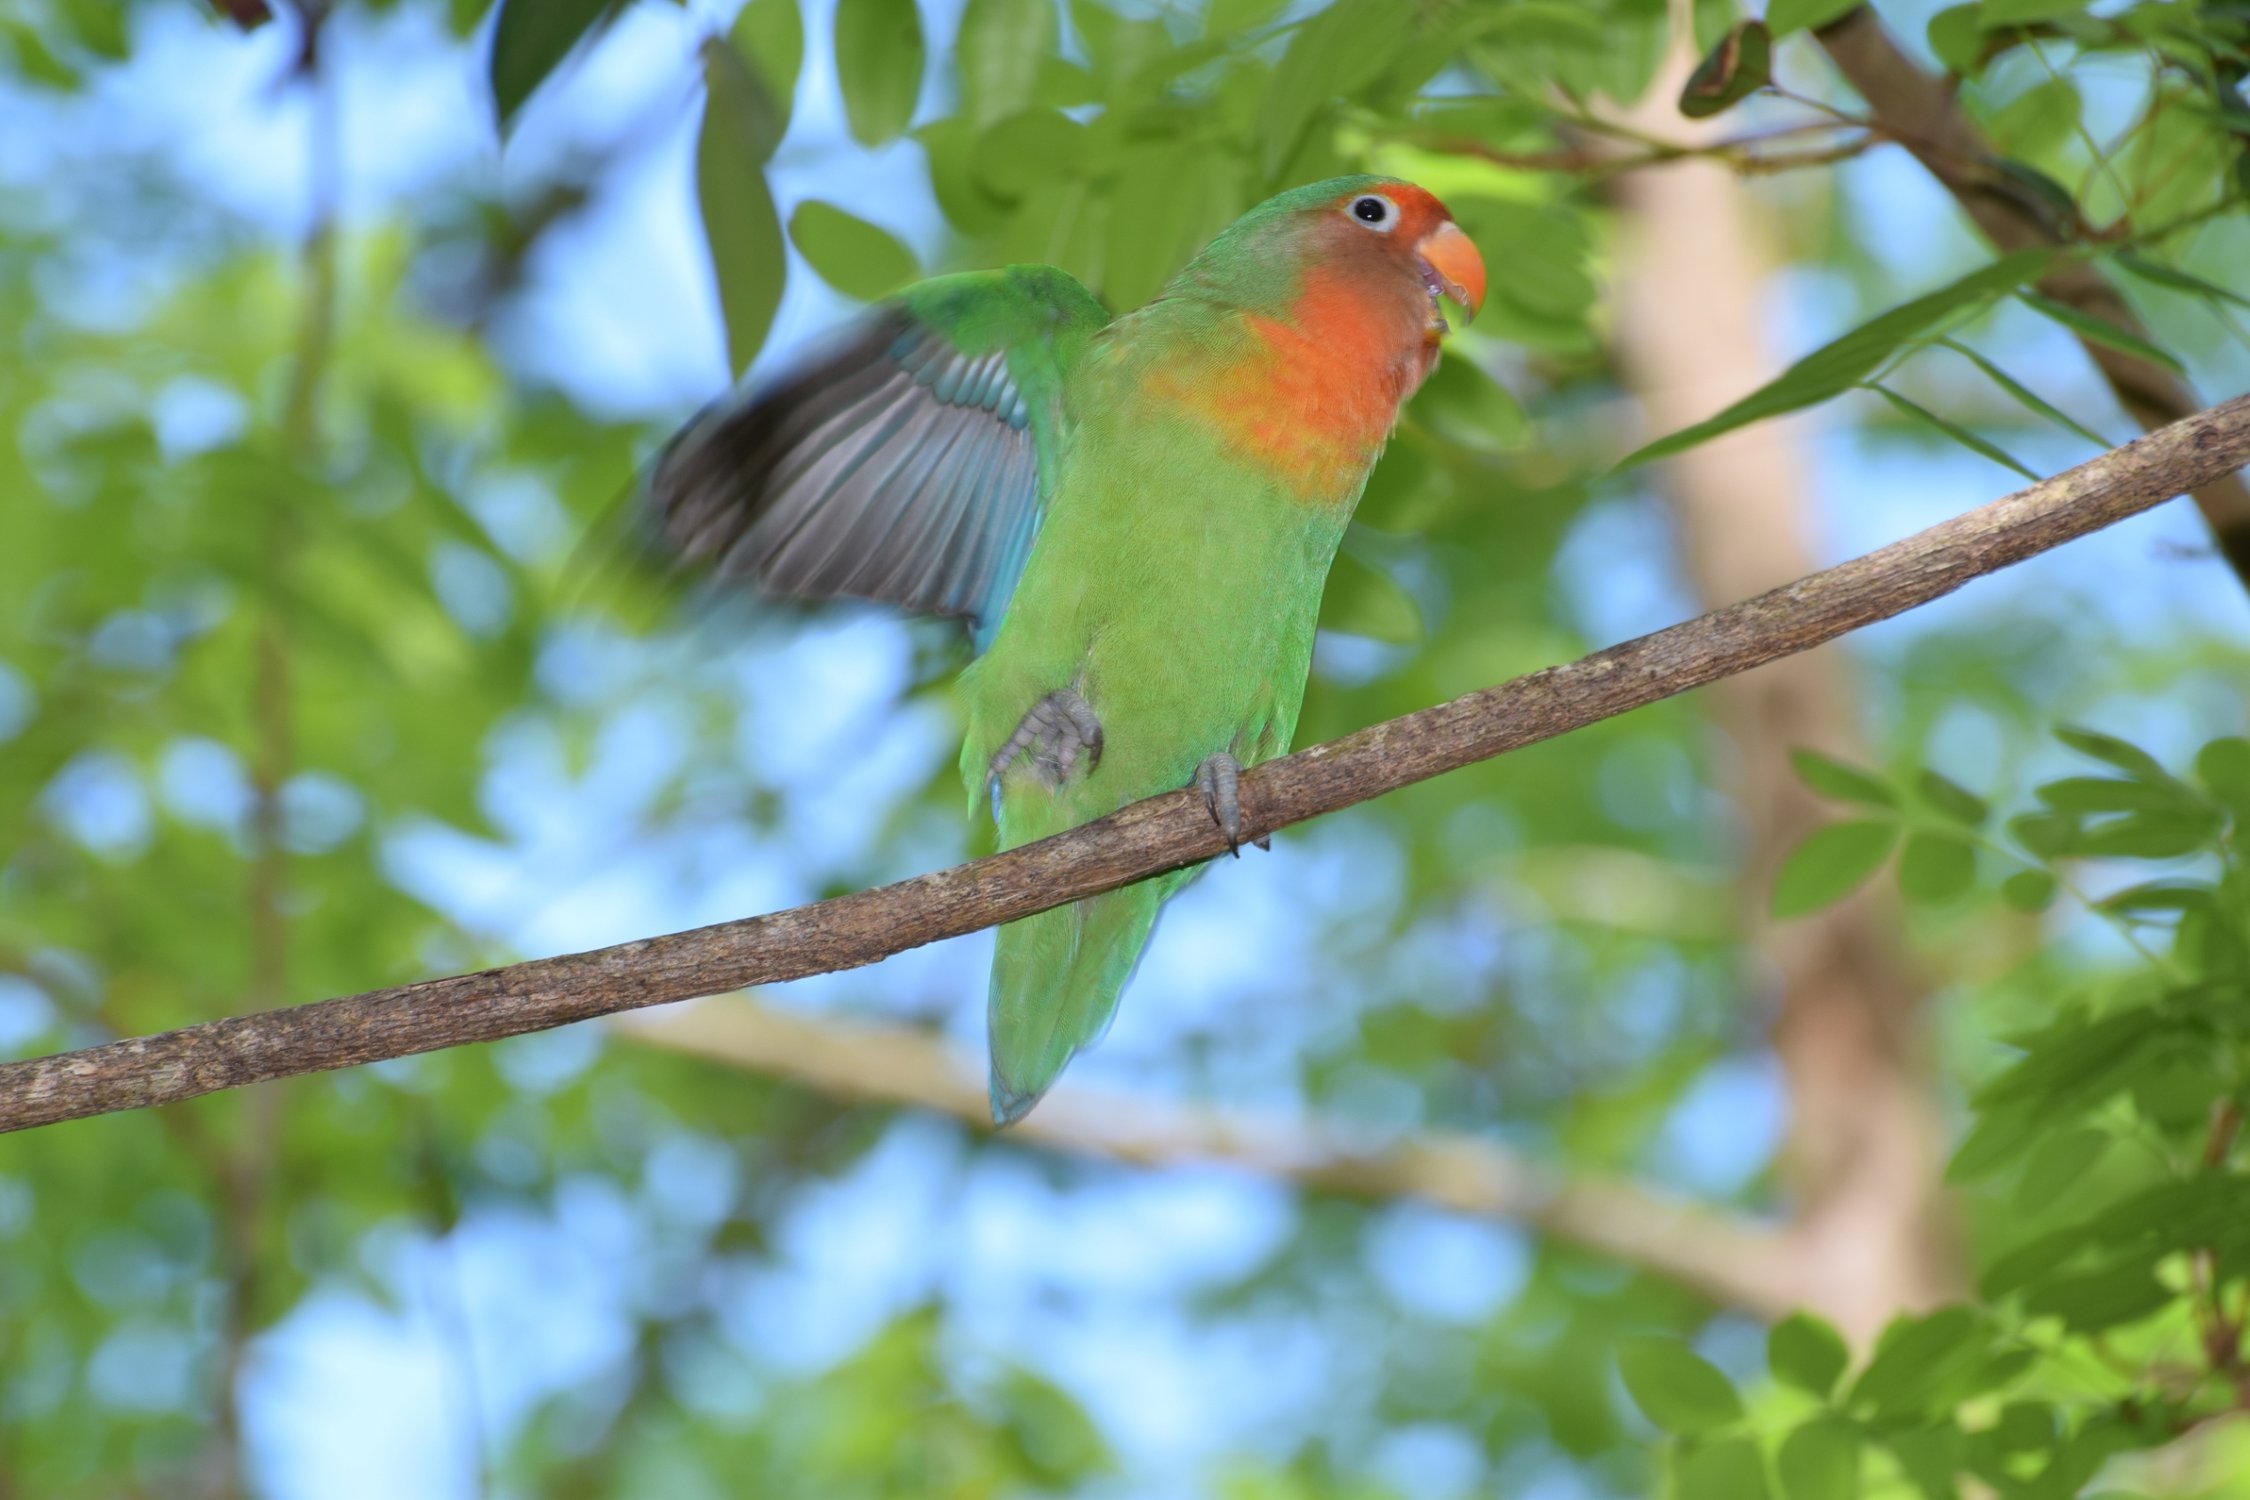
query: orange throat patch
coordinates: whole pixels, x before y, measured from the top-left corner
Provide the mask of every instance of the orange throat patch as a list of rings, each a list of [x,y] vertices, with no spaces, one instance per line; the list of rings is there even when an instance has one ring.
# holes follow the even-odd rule
[[[1245,315],[1250,347],[1241,361],[1201,382],[1207,417],[1244,456],[1285,476],[1308,503],[1342,503],[1355,495],[1395,424],[1401,406],[1433,369],[1439,354],[1436,333],[1411,304],[1385,306],[1346,276],[1316,271],[1308,275],[1292,319]]]

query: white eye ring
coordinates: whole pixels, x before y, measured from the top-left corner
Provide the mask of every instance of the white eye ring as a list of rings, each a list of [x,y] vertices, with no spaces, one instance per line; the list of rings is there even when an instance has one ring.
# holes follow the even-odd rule
[[[1354,198],[1346,208],[1347,214],[1363,227],[1381,233],[1391,232],[1398,222],[1399,212],[1396,204],[1385,196],[1378,194],[1363,194]]]

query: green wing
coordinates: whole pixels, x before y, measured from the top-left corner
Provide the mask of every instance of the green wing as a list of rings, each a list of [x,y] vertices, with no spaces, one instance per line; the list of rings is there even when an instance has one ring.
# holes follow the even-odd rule
[[[981,648],[997,625],[1036,536],[1059,459],[1063,388],[1068,371],[1109,315],[1079,282],[1052,267],[1026,266],[937,278],[907,290],[824,355],[749,400],[731,399],[710,407],[669,444],[656,465],[650,488],[665,537],[681,554],[785,597],[864,597],[973,623]]]

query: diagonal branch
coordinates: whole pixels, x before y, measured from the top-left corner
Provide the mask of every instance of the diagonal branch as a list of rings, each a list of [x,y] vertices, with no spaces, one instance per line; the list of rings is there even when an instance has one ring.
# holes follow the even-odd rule
[[[2080,237],[2081,226],[2058,215],[2057,205],[2006,170],[2005,160],[1961,107],[1954,81],[1925,73],[1895,43],[1872,7],[1863,4],[1816,33],[1822,46],[1866,104],[1877,130],[1902,144],[1943,185],[1997,249],[2004,252],[2065,244]],[[2079,336],[2080,342],[2131,418],[2149,432],[2195,411],[2200,402],[2184,382],[2162,364]],[[2223,556],[2250,587],[2250,489],[2239,475],[2225,473],[2202,483],[2193,492]],[[2044,295],[2137,336],[2146,332],[2124,299],[2091,262],[2074,260],[2062,263],[2037,285]]]
[[[1485,1137],[1454,1131],[1424,1132],[1382,1144],[1356,1140],[1329,1123],[1262,1111],[1197,1107],[1093,1088],[1066,1079],[1030,1116],[1007,1130],[1007,1138],[1073,1155],[1138,1164],[1212,1163],[1322,1191],[1367,1198],[1424,1200],[1469,1215],[1513,1222],[1688,1286],[1717,1303],[1772,1318],[1802,1303],[1807,1261],[1787,1229],[1688,1202],[1625,1180],[1550,1170]],[[709,1001],[674,1012],[618,1018],[618,1027],[637,1041],[808,1085],[824,1095],[875,1104],[924,1108],[992,1130],[982,1065],[934,1036],[905,1027],[790,1015],[745,997]]]
[[[1068,833],[936,873],[798,908],[599,950],[363,993],[0,1066],[0,1131],[170,1102],[256,1082],[512,1036],[609,1013],[865,965],[897,952],[1025,916],[1227,852],[1199,797],[1183,790],[1154,797]],[[1244,835],[1254,837],[1585,726],[1822,643],[1947,594],[1971,580],[2160,504],[2250,462],[2250,397],[2240,397],[1902,541],[1729,608],[1259,766],[1242,780]]]

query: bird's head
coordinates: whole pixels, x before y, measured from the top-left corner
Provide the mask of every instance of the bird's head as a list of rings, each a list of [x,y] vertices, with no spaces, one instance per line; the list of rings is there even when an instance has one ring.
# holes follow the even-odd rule
[[[1482,258],[1441,201],[1427,190],[1397,179],[1366,175],[1335,178],[1290,190],[1259,204],[1213,241],[1167,292],[1283,317],[1319,309],[1327,318],[1367,319],[1434,348],[1437,337],[1448,330],[1442,303],[1450,299],[1472,318],[1485,297],[1486,273]]]
[[[1428,299],[1427,332],[1433,337],[1448,330],[1443,302],[1450,299],[1472,319],[1481,306],[1486,291],[1486,270],[1480,254],[1437,197],[1416,185],[1390,178],[1346,178],[1319,185],[1318,209],[1301,222],[1319,247],[1322,258],[1350,268],[1363,279],[1416,288]]]

